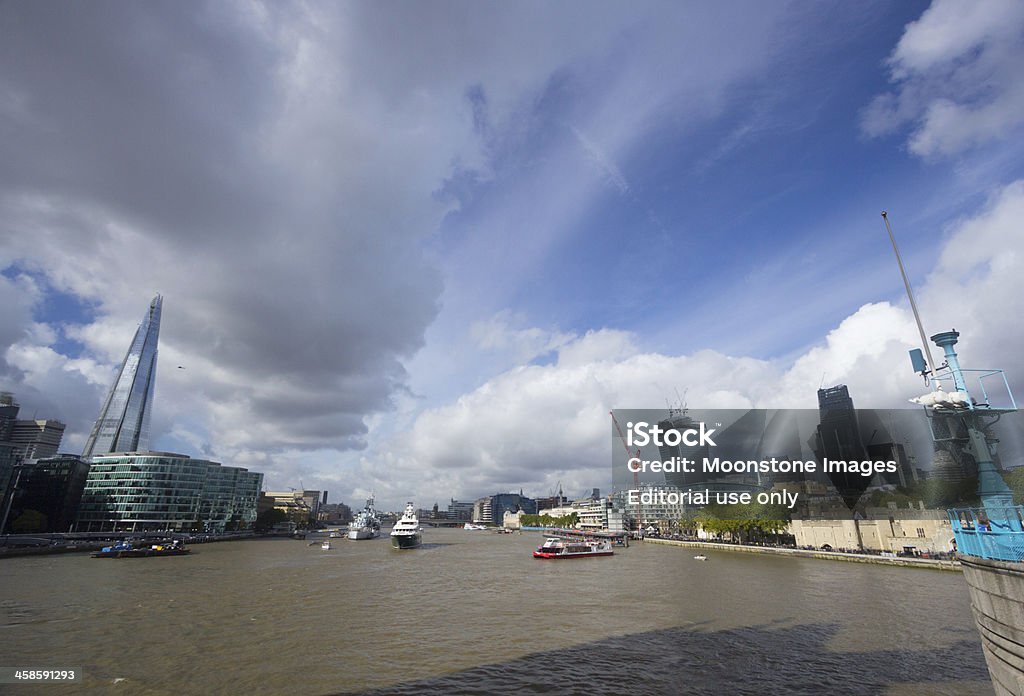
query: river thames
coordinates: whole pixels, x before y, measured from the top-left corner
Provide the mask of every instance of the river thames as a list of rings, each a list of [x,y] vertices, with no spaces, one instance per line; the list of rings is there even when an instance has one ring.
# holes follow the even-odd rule
[[[189,557],[101,560],[83,554],[16,558],[0,561],[3,650],[0,667],[81,669],[81,682],[45,686],[0,686],[0,691],[72,694],[423,694],[820,694],[953,695],[992,694],[964,580],[960,573],[711,551],[707,562],[694,561],[692,549],[637,543],[611,557],[542,562],[530,556],[543,537],[534,531],[515,536],[457,529],[425,529],[422,549],[394,552],[387,537],[365,541],[335,540],[331,551],[292,539],[260,539],[193,546]]]

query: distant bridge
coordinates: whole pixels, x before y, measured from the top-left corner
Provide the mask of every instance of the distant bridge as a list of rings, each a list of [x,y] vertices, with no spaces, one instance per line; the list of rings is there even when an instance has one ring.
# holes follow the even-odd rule
[[[462,527],[466,524],[466,520],[435,519],[420,519],[419,521],[421,526],[430,527],[447,527],[451,528],[458,527]]]

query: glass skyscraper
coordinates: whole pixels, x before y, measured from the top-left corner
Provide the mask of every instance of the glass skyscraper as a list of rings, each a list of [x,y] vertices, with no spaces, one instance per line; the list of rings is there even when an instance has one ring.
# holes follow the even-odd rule
[[[155,381],[162,298],[159,294],[151,302],[147,314],[139,326],[85,446],[82,457],[89,458],[114,452],[130,452],[148,449],[149,428]]]

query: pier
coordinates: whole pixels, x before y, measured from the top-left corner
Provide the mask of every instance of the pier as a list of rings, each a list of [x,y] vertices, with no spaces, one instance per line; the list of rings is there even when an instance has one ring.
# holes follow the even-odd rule
[[[587,530],[535,527],[522,527],[526,531],[539,531],[549,536],[572,540],[599,541],[610,541],[614,546],[628,547],[630,538],[629,532],[593,531]]]

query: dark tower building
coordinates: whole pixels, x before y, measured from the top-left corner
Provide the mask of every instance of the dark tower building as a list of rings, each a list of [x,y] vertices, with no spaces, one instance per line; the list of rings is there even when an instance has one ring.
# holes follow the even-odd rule
[[[868,458],[861,436],[856,412],[851,398],[845,385],[839,385],[834,387],[818,390],[819,414],[820,421],[815,434],[815,452],[820,462],[826,459],[834,461],[861,461]],[[849,508],[853,508],[868,485],[869,479],[857,473],[835,472],[828,476]]]

